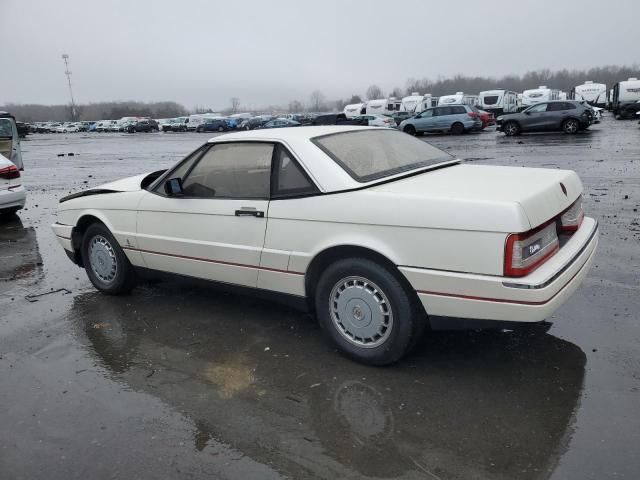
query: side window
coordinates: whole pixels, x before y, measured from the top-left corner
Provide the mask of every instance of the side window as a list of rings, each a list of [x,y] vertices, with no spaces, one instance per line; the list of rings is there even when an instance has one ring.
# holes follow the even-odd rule
[[[538,113],[547,111],[547,108],[548,104],[546,103],[542,103],[529,108],[529,110],[528,111],[532,113]]]
[[[216,144],[204,153],[200,160],[182,182],[184,195],[188,197],[211,198],[222,198],[265,199],[269,198],[271,161],[273,145],[265,143],[226,143]]]
[[[184,177],[191,168],[202,153],[205,148],[201,147],[194,152],[175,167],[173,171],[167,175],[166,179],[180,178],[184,181]],[[164,185],[165,181],[162,181],[152,190],[156,193],[165,194]]]
[[[434,114],[434,110],[426,110],[420,114],[420,118],[429,118],[433,116]]]
[[[454,114],[463,114],[467,113],[467,111],[464,106],[456,106],[454,107],[448,107],[451,109],[451,113]]]
[[[302,168],[284,147],[277,145],[274,161],[274,172],[272,197],[276,198],[317,193],[318,189],[309,178]]]
[[[563,105],[563,109],[565,110],[569,110],[576,109],[576,108],[575,104],[567,102],[564,102]]]

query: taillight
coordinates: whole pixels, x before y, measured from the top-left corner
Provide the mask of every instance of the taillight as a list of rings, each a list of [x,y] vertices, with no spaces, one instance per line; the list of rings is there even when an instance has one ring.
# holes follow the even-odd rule
[[[565,232],[572,232],[578,230],[584,218],[584,214],[582,204],[582,196],[580,196],[569,208],[562,213],[560,217],[561,223],[561,230]]]
[[[472,111],[470,112],[468,112],[468,116],[473,119],[477,118],[477,113]]]
[[[559,241],[556,228],[556,222],[555,219],[546,223],[539,227],[528,232],[508,235],[505,248],[504,275],[511,277],[522,277],[532,272],[538,267],[547,259],[559,250]]]
[[[7,180],[15,179],[20,178],[20,173],[18,169],[15,165],[10,165],[10,166],[2,168],[0,168],[0,178]]]

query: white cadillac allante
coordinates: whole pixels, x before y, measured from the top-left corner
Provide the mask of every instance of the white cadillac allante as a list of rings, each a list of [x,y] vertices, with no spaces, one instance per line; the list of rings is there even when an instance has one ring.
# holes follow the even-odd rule
[[[131,291],[139,274],[159,271],[285,294],[308,301],[330,339],[349,356],[371,364],[388,364],[401,358],[416,342],[431,318],[537,323],[546,318],[576,290],[589,269],[598,242],[597,221],[582,214],[582,185],[574,171],[467,165],[427,143],[400,132],[383,128],[326,126],[271,129],[228,134],[214,138],[168,170],[124,179],[62,198],[53,230],[70,258],[85,269],[95,288],[111,295]]]

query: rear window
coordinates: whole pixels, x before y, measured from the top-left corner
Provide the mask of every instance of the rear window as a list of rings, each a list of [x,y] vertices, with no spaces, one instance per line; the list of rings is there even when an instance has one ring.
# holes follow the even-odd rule
[[[353,178],[357,181],[363,183],[419,168],[427,167],[453,160],[451,155],[429,144],[404,133],[392,130],[366,130],[364,131],[352,131],[327,135],[313,138],[312,142],[321,149],[338,164]]]

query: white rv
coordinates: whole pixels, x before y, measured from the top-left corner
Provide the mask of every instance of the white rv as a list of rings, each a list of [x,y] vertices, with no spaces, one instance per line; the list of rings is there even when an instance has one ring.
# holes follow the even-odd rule
[[[605,84],[598,83],[594,83],[591,81],[586,81],[584,84],[576,86],[572,89],[571,98],[578,101],[584,101],[590,104],[590,105],[602,108],[606,106],[607,102],[607,88]]]
[[[437,105],[437,99],[430,94],[421,95],[417,92],[414,92],[410,95],[402,98],[401,102],[400,111],[404,112],[415,113],[419,113],[427,109]]]
[[[560,100],[560,90],[554,89],[550,89],[546,86],[540,86],[536,89],[525,90],[522,95],[522,109],[529,107],[538,103],[556,100]]]
[[[457,92],[453,95],[447,95],[439,97],[438,106],[442,106],[458,104],[473,106],[477,106],[479,103],[479,99],[478,95],[468,95],[461,92]]]
[[[518,111],[518,94],[515,92],[509,91],[502,89],[495,89],[497,90],[482,91],[479,95],[479,108],[492,113],[496,116],[505,113],[512,113]]]
[[[392,115],[400,110],[401,105],[401,101],[396,99],[395,97],[391,97],[387,99],[376,99],[367,101],[365,105],[365,114],[371,114]]]
[[[365,103],[356,103],[356,104],[352,104],[346,105],[343,111],[346,117],[350,118],[362,115],[364,112]]]
[[[616,83],[613,88],[612,110],[616,118],[634,118],[637,111],[640,111],[640,80],[634,77],[627,80]]]

